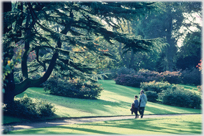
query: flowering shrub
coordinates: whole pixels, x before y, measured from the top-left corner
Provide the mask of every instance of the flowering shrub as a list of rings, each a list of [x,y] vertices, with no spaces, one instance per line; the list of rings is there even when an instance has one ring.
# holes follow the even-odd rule
[[[196,67],[200,70],[198,71],[202,71],[202,60],[200,60],[200,64],[199,62],[197,66]]]
[[[125,85],[127,86],[140,87],[140,83],[143,82],[156,81],[161,81],[163,78],[163,76],[157,72],[153,71],[145,70],[141,70],[136,74],[122,74],[118,75],[116,79],[115,80],[116,84]]]
[[[44,83],[44,89],[45,91],[49,91],[50,94],[62,96],[69,97],[81,98],[96,99],[100,94],[102,90],[102,89],[99,84],[89,83],[90,82],[85,83],[78,79],[71,79],[69,80],[58,78],[55,76],[50,78]]]
[[[156,77],[160,79],[158,80],[162,80],[163,78],[162,74],[158,72],[154,71],[152,71],[145,69],[140,69],[137,73],[137,74],[145,76],[146,78],[149,77]]]
[[[144,76],[140,75],[128,75],[122,74],[118,76],[115,80],[116,84],[125,85],[127,86],[138,87],[140,86],[140,82],[144,82],[149,80],[150,79],[146,79]]]
[[[193,68],[192,70],[176,71],[171,72],[169,71],[162,72],[160,73],[155,71],[151,71],[143,69],[139,70],[136,74],[121,74],[119,75],[115,78],[116,84],[131,86],[136,87],[140,87],[140,83],[144,82],[148,82],[153,81],[160,82],[165,81],[170,83],[171,84],[183,84],[196,85],[200,85],[201,83],[201,71],[198,70],[200,69]]]
[[[197,86],[198,91],[201,92],[202,92],[202,86],[200,85],[201,86]]]
[[[180,79],[181,74],[180,71],[174,71],[172,72],[168,71],[164,71],[166,72],[162,72],[163,78],[164,76],[164,81],[166,81],[172,84],[172,83],[177,84],[181,83],[181,77]]]

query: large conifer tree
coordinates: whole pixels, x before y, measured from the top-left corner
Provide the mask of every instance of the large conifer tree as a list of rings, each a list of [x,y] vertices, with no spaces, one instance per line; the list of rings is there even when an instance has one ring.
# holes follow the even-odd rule
[[[4,12],[4,19],[3,17],[4,27],[11,26],[13,27],[3,34],[3,67],[5,68],[3,72],[4,76],[4,93],[3,97],[4,103],[11,102],[17,94],[24,92],[27,88],[36,86],[42,83],[48,79],[54,69],[59,72],[64,71],[64,74],[68,76],[73,76],[78,75],[91,80],[93,67],[90,65],[74,62],[71,58],[75,57],[77,59],[78,54],[82,56],[84,52],[92,52],[102,56],[109,56],[109,54],[105,53],[100,50],[101,46],[94,43],[94,37],[98,35],[110,43],[115,40],[125,45],[124,52],[132,49],[136,51],[152,49],[150,48],[154,46],[154,40],[140,40],[126,34],[113,31],[113,29],[119,29],[120,25],[118,24],[125,22],[124,20],[130,20],[141,16],[154,9],[153,3],[135,2],[17,2],[13,4],[13,10],[9,12]],[[10,69],[9,73],[6,69],[10,66],[11,70],[15,61],[11,59],[16,55],[10,51],[15,47],[20,48],[24,48],[24,49],[21,59],[21,69],[23,77],[23,81],[21,83],[13,85],[13,88],[9,88],[9,83],[11,83],[13,79],[13,73]],[[33,79],[28,75],[38,70],[45,73],[39,79]],[[32,63],[28,63],[28,56],[30,52],[35,52],[36,56]],[[77,52],[69,49],[73,47],[79,47],[81,50]],[[11,60],[14,63],[11,66]],[[6,56],[7,53],[11,56]]]

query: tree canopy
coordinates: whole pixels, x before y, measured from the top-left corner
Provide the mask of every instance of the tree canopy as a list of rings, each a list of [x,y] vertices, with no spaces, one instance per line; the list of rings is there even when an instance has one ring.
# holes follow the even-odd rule
[[[32,87],[40,84],[47,80],[52,72],[55,70],[67,76],[80,76],[88,80],[92,80],[94,65],[86,63],[82,63],[79,61],[81,57],[85,57],[88,52],[95,55],[103,57],[111,57],[111,54],[102,50],[103,46],[94,42],[97,37],[101,37],[110,44],[112,44],[116,41],[124,44],[123,50],[125,52],[131,49],[135,51],[147,51],[156,46],[155,39],[139,39],[132,35],[121,32],[115,31],[114,30],[120,29],[120,24],[124,23],[128,20],[139,18],[152,11],[156,8],[152,2],[16,2],[12,4],[12,10],[4,11],[3,26],[5,30],[3,36],[3,49],[4,85],[4,101],[13,101],[14,96],[25,91],[28,87]],[[20,64],[23,80],[20,84],[11,84],[13,78],[13,71],[6,72],[7,67],[11,69],[18,63],[16,60],[21,55]],[[32,75],[36,72],[44,73],[37,79],[32,79]],[[20,48],[19,52],[17,56],[13,53],[13,48]],[[30,63],[28,60],[30,53],[36,54]],[[11,85],[13,86],[13,89],[7,87]]]

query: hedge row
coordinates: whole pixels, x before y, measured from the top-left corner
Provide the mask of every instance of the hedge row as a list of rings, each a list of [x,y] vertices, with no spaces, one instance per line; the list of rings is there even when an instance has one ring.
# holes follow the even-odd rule
[[[159,81],[166,81],[170,83],[171,84],[183,84],[196,85],[200,85],[201,83],[201,73],[198,69],[186,70],[181,72],[179,71],[172,71],[174,72],[167,71],[159,73],[160,72],[146,70],[142,69],[143,70],[139,70],[136,74],[122,74],[118,75],[115,79],[116,84],[124,85],[128,86],[139,87],[141,82]]]

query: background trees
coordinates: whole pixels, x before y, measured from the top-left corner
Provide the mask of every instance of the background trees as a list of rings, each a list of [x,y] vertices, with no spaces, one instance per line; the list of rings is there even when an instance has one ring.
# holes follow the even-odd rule
[[[189,33],[188,33],[184,40],[183,44],[185,45],[181,46],[177,54],[177,62],[176,64],[178,69],[183,69],[183,70],[187,68],[190,69],[193,67],[195,68],[195,67],[200,61],[202,56],[201,53],[201,44],[202,46],[201,40],[202,42],[201,36],[201,32],[200,30],[195,32]]]
[[[177,61],[177,57],[176,55],[179,47],[178,42],[185,37],[187,33],[192,32],[189,29],[193,26],[198,28],[199,30],[200,28],[199,24],[196,24],[193,20],[189,21],[190,17],[193,13],[195,13],[199,16],[201,13],[201,3],[197,2],[160,2],[162,3],[158,3],[160,8],[153,14],[147,14],[145,18],[138,20],[134,21],[133,26],[135,27],[135,31],[136,35],[140,35],[145,38],[156,38],[158,37],[165,38],[167,44],[168,44],[160,54],[157,58],[157,66],[156,66],[158,71],[163,71],[167,70],[172,71],[177,69],[176,63]],[[188,20],[188,22],[185,21]],[[182,45],[185,46],[185,44]]]

